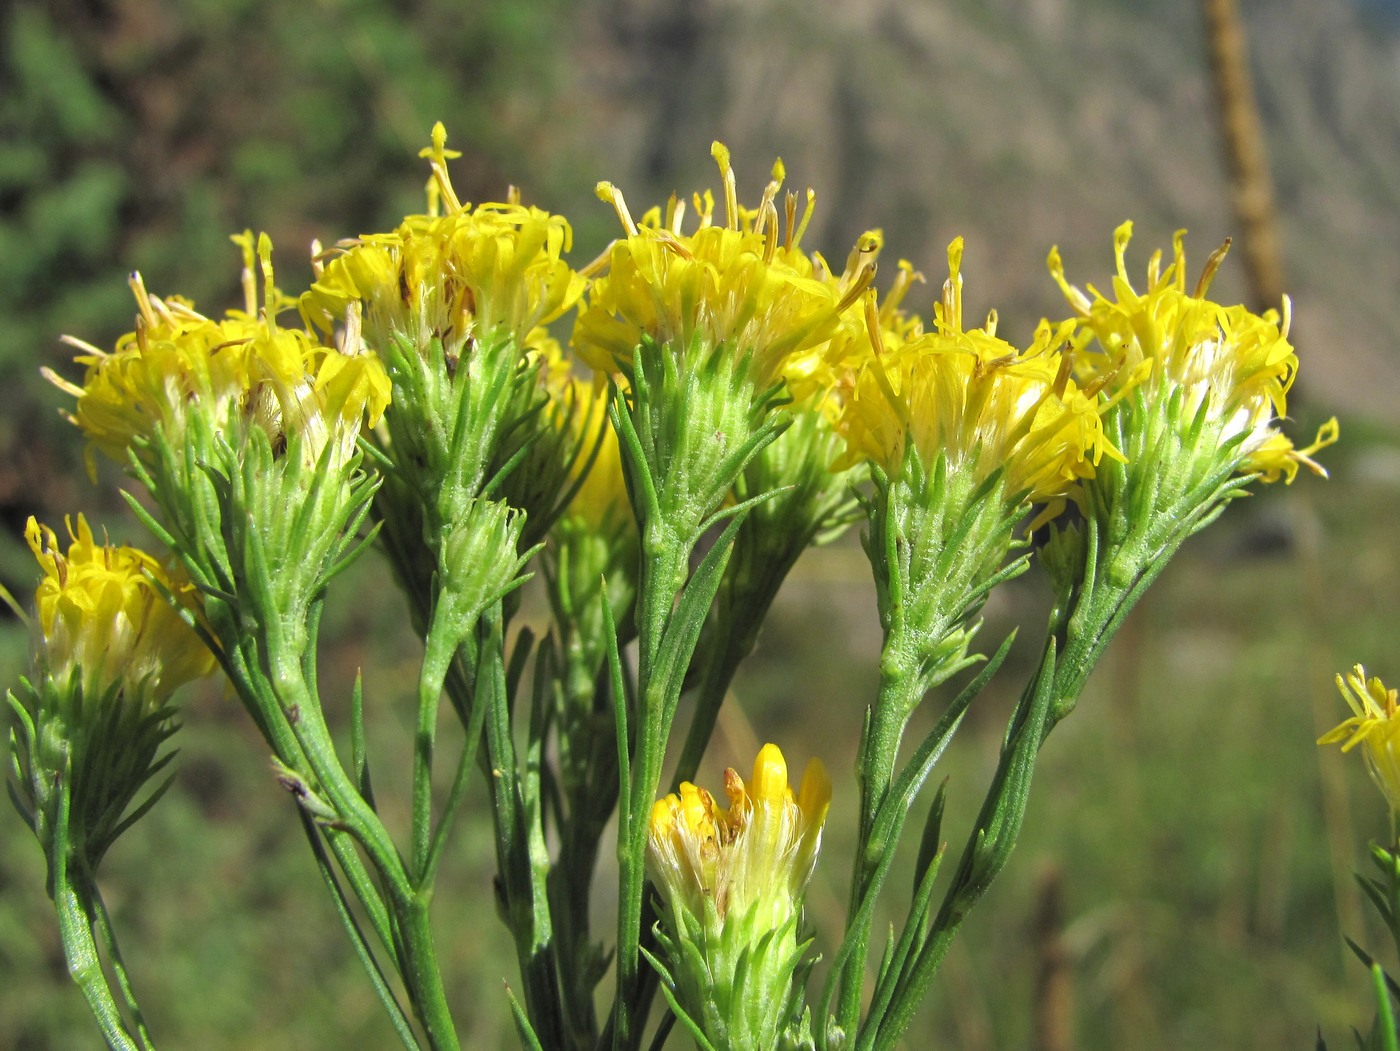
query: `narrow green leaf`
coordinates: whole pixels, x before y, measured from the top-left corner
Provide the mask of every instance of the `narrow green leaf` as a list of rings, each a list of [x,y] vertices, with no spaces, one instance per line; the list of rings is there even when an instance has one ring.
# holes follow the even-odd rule
[[[419,1051],[421,1046],[413,1032],[411,1024],[391,988],[355,916],[348,899],[336,875],[316,824],[303,808],[297,807],[297,811],[318,869],[329,893],[337,915],[350,938],[351,944],[394,1028],[405,1047],[413,1051]]]
[[[686,669],[693,655],[711,605],[721,583],[736,537],[745,517],[742,513],[732,519],[698,566],[683,590],[665,630],[653,671],[655,683],[660,684],[666,705],[661,725],[669,728],[679,698]]]
[[[524,1010],[508,984],[504,984],[505,990],[515,1025],[522,1044],[529,1051],[545,1051],[542,1046]]]
[[[929,868],[937,863],[942,851],[941,838],[941,828],[946,802],[947,781],[945,780],[938,790],[932,803],[926,820],[914,869],[916,881],[922,881]]]
[[[1349,948],[1368,969],[1379,966],[1376,960],[1364,949],[1350,937],[1344,935],[1344,939]],[[1400,984],[1383,971],[1384,976],[1391,995],[1400,1000]]]
[[[1379,1032],[1379,1040],[1382,1051],[1400,1051],[1400,1037],[1397,1037],[1395,1019],[1391,999],[1393,995],[1393,984],[1378,963],[1371,964],[1371,974],[1377,1009],[1376,1026]]]
[[[695,1041],[699,1051],[717,1051],[708,1039],[697,1021],[691,1017],[680,1004],[675,995],[673,980],[664,965],[645,947],[641,947],[640,952],[657,972],[661,980],[659,984],[662,994],[671,1010],[673,1017],[678,1020]]]
[[[372,809],[376,809],[367,754],[367,741],[364,712],[362,674],[357,670],[351,697],[351,735],[352,773],[361,795]]]

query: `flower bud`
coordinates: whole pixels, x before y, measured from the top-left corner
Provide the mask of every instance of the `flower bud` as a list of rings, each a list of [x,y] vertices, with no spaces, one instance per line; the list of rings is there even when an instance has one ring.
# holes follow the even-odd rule
[[[683,1008],[697,1021],[716,1049],[768,1049],[796,1045],[807,1025],[802,1006],[803,961],[808,944],[800,935],[803,896],[814,866],[831,794],[831,783],[820,760],[810,761],[796,793],[788,781],[786,762],[778,747],[770,743],[760,749],[748,784],[731,768],[724,773],[729,808],[721,807],[710,793],[689,783],[654,804],[651,819],[647,866],[667,905],[661,941],[669,956],[669,980]]]

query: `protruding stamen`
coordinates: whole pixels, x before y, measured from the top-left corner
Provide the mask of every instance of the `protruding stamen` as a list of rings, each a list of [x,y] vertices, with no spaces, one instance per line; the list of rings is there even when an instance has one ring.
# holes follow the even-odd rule
[[[69,381],[60,375],[48,366],[41,366],[40,371],[42,377],[63,392],[75,398],[81,398],[85,393],[84,388]]]
[[[605,181],[600,181],[595,188],[595,193],[599,199],[612,204],[628,236],[634,236],[638,235],[638,229],[632,217],[620,190],[610,183]]]
[[[758,210],[755,232],[765,237],[765,261],[771,263],[776,253],[779,234],[779,219],[775,203],[776,198],[785,176],[785,170],[781,159],[776,159],[772,171],[772,179],[765,188]]]
[[[1185,228],[1176,230],[1173,236],[1173,249],[1174,259],[1170,273],[1174,273],[1175,284],[1179,291],[1185,292],[1186,285],[1185,262],[1184,239],[1187,232]],[[1126,273],[1121,274],[1126,281]]]
[[[887,296],[880,315],[883,322],[891,319],[913,283],[917,282],[922,283],[926,280],[922,273],[914,269],[912,264],[907,260],[899,260],[899,271]]]
[[[677,236],[681,236],[681,227],[686,208],[685,202],[679,199],[677,195],[673,192],[668,199],[665,214],[664,227]]]
[[[239,247],[242,257],[242,267],[240,279],[244,300],[244,311],[250,316],[255,316],[257,312],[257,304],[255,268],[256,262],[255,242],[251,230],[246,229],[240,234],[231,235],[230,240]]]
[[[60,342],[66,345],[82,351],[86,354],[100,359],[110,356],[108,352],[91,344],[77,337],[65,334],[59,337]]]
[[[764,259],[765,263],[771,264],[775,258],[779,244],[779,233],[778,228],[779,220],[777,211],[771,199],[765,199],[761,208],[755,231],[764,238]]]
[[[885,351],[880,324],[876,292],[872,289],[865,293],[864,314],[867,330],[874,352],[874,356],[867,366],[874,378],[881,392],[898,417],[902,428],[908,429],[911,422],[907,405],[896,393],[891,385],[885,365]]]
[[[1161,271],[1162,251],[1159,249],[1153,253],[1149,261],[1147,271],[1149,288],[1154,288],[1158,285],[1161,275]]]
[[[785,195],[785,222],[784,229],[785,237],[784,248],[789,251],[792,247],[796,219],[797,195],[795,191],[789,190]]]
[[[959,333],[963,332],[962,323],[962,301],[961,297],[962,281],[960,266],[964,244],[963,239],[959,237],[949,244],[948,251],[949,277],[944,283],[942,300],[943,310],[943,324],[948,331]]]
[[[877,267],[875,263],[871,262],[864,265],[856,274],[854,279],[844,293],[837,305],[836,310],[837,314],[843,313],[851,306],[868,290],[877,273]]]
[[[725,145],[716,140],[712,144],[711,153],[720,170],[724,188],[725,214],[726,227],[731,230],[739,230],[739,213],[735,177],[730,162],[730,153]]]
[[[138,311],[147,328],[156,324],[156,318],[151,305],[151,299],[139,271],[133,271],[129,276],[128,281],[138,305]]]
[[[429,185],[429,214],[435,215],[434,184],[437,192],[447,204],[450,211],[455,212],[462,210],[462,205],[452,186],[446,164],[447,159],[461,157],[460,151],[445,149],[446,133],[443,123],[439,121],[434,124],[431,135],[432,145],[419,152],[419,156],[429,160],[434,179]]]
[[[883,358],[885,351],[879,312],[877,306],[877,294],[872,290],[865,295],[864,310],[864,315],[875,358],[878,360]]]
[[[1092,311],[1092,303],[1084,293],[1077,287],[1069,283],[1065,276],[1062,258],[1057,246],[1053,246],[1047,257],[1047,267],[1053,279],[1071,304],[1078,313],[1086,316]]]
[[[1302,449],[1293,449],[1290,455],[1298,463],[1309,468],[1313,473],[1324,478],[1329,477],[1327,470],[1313,459],[1311,455],[1335,443],[1339,438],[1339,424],[1336,417],[1332,417],[1319,428],[1312,444]],[[1394,698],[1395,691],[1391,692]]]
[[[1060,363],[1052,388],[1057,398],[1063,399],[1068,382],[1072,373],[1073,360],[1070,353],[1062,353]]]
[[[362,354],[365,350],[362,340],[362,304],[356,300],[347,305],[344,326],[339,339],[341,353],[347,356]]]
[[[1114,230],[1114,247],[1118,276],[1126,282],[1128,278],[1125,259],[1127,246],[1132,236],[1133,224],[1131,220],[1127,220]]]
[[[271,257],[272,243],[267,233],[261,231],[257,240],[257,252],[263,283],[263,312],[269,324],[275,324],[275,315],[276,311],[274,275]]]
[[[1204,298],[1215,275],[1227,255],[1232,243],[1232,239],[1227,237],[1220,247],[1213,251],[1206,261],[1194,293],[1194,298]]]
[[[858,239],[849,254],[841,280],[843,286],[857,278],[867,266],[873,266],[883,246],[883,233],[878,228],[864,232]]]
[[[799,246],[802,238],[811,220],[814,211],[816,195],[814,190],[809,187],[806,192],[806,205],[800,222],[794,235],[790,239],[790,247],[795,248]]]
[[[707,228],[713,224],[714,197],[711,191],[707,189],[702,193],[695,193],[692,197],[692,202],[697,212],[699,228]]]

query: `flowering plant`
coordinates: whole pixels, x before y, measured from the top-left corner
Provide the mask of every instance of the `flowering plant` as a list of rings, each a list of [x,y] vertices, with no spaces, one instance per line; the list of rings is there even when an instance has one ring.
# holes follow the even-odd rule
[[[424,154],[432,173],[426,213],[314,253],[308,289],[293,297],[275,285],[269,240],[242,234],[244,305],[215,320],[134,280],[137,325],[111,352],[79,342],[82,382],[57,377],[91,450],[121,462],[138,488],[127,498],[167,560],[97,543],[80,517],[68,553],[37,523],[28,535],[45,577],[36,597],[34,674],[11,697],[13,794],[44,851],[69,962],[110,1047],[154,1047],[94,883],[108,845],[160,795],[141,796],[177,723],[170,692],[217,667],[263,737],[366,976],[407,1048],[459,1046],[430,911],[440,862],[477,769],[487,786],[497,862],[496,905],[513,938],[519,979],[508,1005],[526,1048],[658,1047],[677,1023],[701,1049],[888,1048],[905,1033],[963,921],[1007,863],[1022,824],[1040,747],[1076,702],[1116,628],[1175,551],[1252,484],[1292,480],[1337,433],[1334,422],[1301,450],[1279,429],[1296,364],[1284,311],[1261,316],[1205,298],[1222,249],[1190,293],[1180,237],[1170,265],[1153,255],[1141,294],[1126,275],[1127,224],[1118,231],[1113,299],[1071,286],[1054,252],[1049,265],[1071,308],[1022,345],[963,319],[961,239],[948,248],[948,277],[928,322],[903,306],[921,276],[902,263],[882,303],[875,282],[881,233],[863,234],[839,271],[804,245],[814,195],[784,194],[781,163],[754,208],[741,206],[727,150],[714,145],[722,191],[633,214],[616,186],[599,184],[623,231],[595,264],[573,268],[569,223],[517,199],[471,206],[454,192],[441,124]],[[748,778],[726,771],[723,806],[694,780],[723,703],[785,576],[804,550],[859,523],[872,570],[883,641],[877,690],[849,725],[858,736],[858,817],[844,930],[813,931],[803,905],[835,786],[816,756],[794,789],[782,749],[764,744]],[[390,832],[374,788],[362,693],[352,694],[349,754],[332,739],[316,673],[319,618],[336,574],[372,545],[386,554],[425,652],[412,693],[414,734],[407,837]],[[1035,565],[1046,571],[1056,596],[1038,660],[1011,718],[971,836],[944,880],[943,788],[933,793],[915,861],[913,900],[872,968],[874,921],[911,811],[978,694],[1001,669],[1011,637],[987,660],[973,651],[988,593]],[[589,894],[615,818],[617,889],[614,933],[600,940]],[[513,624],[521,588],[538,571],[552,621],[540,637]],[[911,716],[937,689],[961,676],[930,732],[906,750]],[[807,988],[818,945],[832,960],[811,1000]],[[696,697],[686,734],[675,733],[681,697]],[[577,310],[567,349],[550,327]]]

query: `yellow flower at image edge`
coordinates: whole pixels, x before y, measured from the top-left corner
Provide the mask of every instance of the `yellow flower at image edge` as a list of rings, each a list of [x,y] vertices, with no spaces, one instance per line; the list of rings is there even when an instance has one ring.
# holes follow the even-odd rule
[[[85,518],[79,514],[75,526],[69,521],[70,546],[64,554],[54,532],[31,517],[26,525],[26,539],[45,575],[34,596],[44,659],[49,674],[60,684],[68,684],[75,673],[81,674],[84,695],[98,697],[119,683],[125,697],[158,708],[177,687],[215,671],[214,657],[161,591],[175,595],[192,608],[190,587],[176,580],[159,562],[136,548],[98,544]]]
[[[712,902],[721,922],[733,915],[746,922],[754,909],[756,939],[784,924],[799,906],[813,868],[831,796],[831,782],[820,759],[810,760],[796,794],[788,782],[786,761],[777,745],[766,744],[755,759],[752,778],[747,785],[733,768],[725,771],[725,791],[731,805],[723,809],[710,793],[688,782],[653,805],[647,863],[672,908],[681,907],[696,916],[704,916],[706,902]]]
[[[1326,475],[1311,455],[1337,439],[1337,420],[1326,422],[1311,445],[1300,450],[1276,427],[1286,413],[1286,396],[1297,374],[1298,358],[1289,339],[1290,302],[1284,297],[1282,315],[1272,309],[1256,315],[1241,305],[1225,306],[1204,298],[1229,247],[1229,240],[1208,258],[1193,291],[1188,293],[1183,230],[1173,240],[1173,261],[1164,268],[1160,249],[1148,261],[1145,291],[1138,293],[1128,277],[1125,254],[1132,235],[1132,222],[1123,222],[1114,233],[1116,274],[1112,281],[1112,300],[1090,286],[1094,299],[1067,281],[1058,248],[1050,250],[1049,272],[1083,323],[1083,336],[1075,341],[1077,371],[1085,384],[1103,388],[1113,402],[1139,387],[1151,405],[1160,406],[1179,393],[1183,400],[1183,419],[1190,421],[1202,407],[1224,441],[1240,439],[1234,453],[1240,473],[1257,473],[1263,482],[1292,481],[1301,467]]]
[[[1397,690],[1387,688],[1378,677],[1366,678],[1364,666],[1357,664],[1349,676],[1337,675],[1336,680],[1339,690],[1355,714],[1320,738],[1318,744],[1341,743],[1342,751],[1347,752],[1364,743],[1366,765],[1373,779],[1387,800],[1393,812],[1400,812],[1400,720],[1397,716]]]

